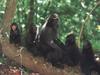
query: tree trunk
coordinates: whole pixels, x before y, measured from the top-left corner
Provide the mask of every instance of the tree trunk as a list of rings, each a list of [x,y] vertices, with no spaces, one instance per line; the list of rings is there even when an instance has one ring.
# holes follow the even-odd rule
[[[26,28],[28,30],[30,26],[34,24],[34,20],[33,22],[34,18],[34,0],[29,0],[30,2],[29,1],[30,11],[28,15],[28,18]]]
[[[10,59],[11,59],[20,64],[26,67],[27,68],[28,68],[34,72],[39,73],[41,75],[65,75],[63,71],[59,71],[51,66],[52,65],[45,63],[43,60],[42,62],[40,58],[37,58],[33,57],[29,52],[28,53],[26,49],[23,49],[20,53],[20,49],[15,47],[14,45],[10,44],[9,43],[7,40],[3,40],[1,41],[2,45],[2,50],[5,55]]]
[[[16,9],[16,0],[7,0],[7,2],[5,11],[5,15],[4,15],[2,24],[3,30],[4,28],[6,32],[7,31],[9,30],[9,27],[11,23],[12,19],[14,16]]]

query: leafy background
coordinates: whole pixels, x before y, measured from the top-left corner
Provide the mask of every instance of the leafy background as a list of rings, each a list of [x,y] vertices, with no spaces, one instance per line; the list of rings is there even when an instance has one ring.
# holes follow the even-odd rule
[[[12,22],[17,22],[17,23],[19,26],[22,32],[23,37],[24,36],[26,35],[26,31],[28,27],[27,28],[28,24],[28,14],[29,14],[31,10],[33,12],[31,13],[32,19],[32,24],[41,28],[41,27],[44,23],[46,19],[48,16],[49,15],[53,13],[58,13],[59,15],[60,20],[59,23],[59,40],[60,38],[62,42],[64,42],[66,37],[69,32],[74,32],[76,36],[76,40],[79,36],[80,31],[82,24],[82,22],[83,24],[87,15],[89,16],[89,17],[85,24],[82,37],[83,37],[82,40],[87,39],[91,40],[92,43],[94,48],[97,52],[97,49],[99,52],[100,48],[100,4],[99,0],[17,0],[17,6],[16,13],[14,17]],[[5,14],[4,9],[5,11],[6,4],[6,0],[0,0],[0,23],[2,23],[3,14]],[[91,14],[88,13],[95,7],[95,6],[99,1],[99,4]],[[30,7],[32,8],[30,11]]]

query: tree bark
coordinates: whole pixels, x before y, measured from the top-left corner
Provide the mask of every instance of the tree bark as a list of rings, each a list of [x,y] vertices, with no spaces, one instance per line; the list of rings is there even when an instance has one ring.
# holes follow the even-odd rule
[[[12,19],[14,16],[16,9],[16,0],[7,0],[6,9],[5,10],[5,14],[3,18],[2,25],[2,26],[5,30],[6,31],[10,30],[9,29],[9,27],[11,23]]]
[[[2,50],[5,55],[10,59],[11,59],[20,64],[26,67],[27,68],[28,68],[34,72],[39,73],[41,75],[65,75],[63,71],[58,71],[57,73],[57,70],[51,66],[52,65],[45,63],[47,62],[41,61],[41,59],[40,58],[36,58],[31,55],[32,54],[28,52],[25,48],[20,52],[20,49],[15,47],[13,44],[8,44],[10,43],[6,40],[2,39],[1,44],[2,42]]]
[[[30,26],[34,24],[34,6],[35,0],[29,0],[29,4],[30,8],[29,7],[30,11],[28,15],[28,18],[26,27],[27,31],[30,27]]]

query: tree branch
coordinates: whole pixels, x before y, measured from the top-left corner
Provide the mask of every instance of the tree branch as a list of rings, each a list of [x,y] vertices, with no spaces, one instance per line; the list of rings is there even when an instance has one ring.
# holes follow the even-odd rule
[[[89,11],[89,14],[88,13],[87,15],[84,22],[82,24],[80,30],[78,42],[78,47],[80,47],[80,43],[81,37],[83,33],[84,27],[89,18],[89,15],[90,14],[92,13],[100,3],[100,2],[98,3],[93,7],[95,8],[92,8],[90,12]]]
[[[18,53],[18,49],[19,51],[20,49],[15,47],[13,44],[9,44],[9,42],[7,40],[1,39],[1,41],[0,41],[2,45],[2,50],[4,54],[8,57],[10,58],[8,59],[11,59],[20,64],[21,64],[27,68],[30,68],[28,69],[33,70],[33,72],[41,73],[39,74],[42,75],[64,75],[66,74],[62,71],[64,70],[56,71],[59,69],[56,69],[49,64],[46,63],[48,62],[41,61],[41,59],[40,58],[36,58],[31,55],[31,53],[30,53],[24,48],[21,52],[21,54]],[[21,59],[20,54],[22,57]]]

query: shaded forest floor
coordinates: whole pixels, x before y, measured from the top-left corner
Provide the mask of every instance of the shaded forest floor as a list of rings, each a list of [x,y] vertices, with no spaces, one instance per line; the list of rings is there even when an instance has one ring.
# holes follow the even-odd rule
[[[33,71],[26,68],[22,66],[14,61],[10,60],[9,58],[5,57],[4,60],[5,58],[4,63],[5,64],[0,63],[0,75],[41,75],[39,73],[33,72]],[[51,64],[47,62],[42,58],[38,57],[34,57],[34,62],[39,64],[36,65],[40,65],[42,63],[43,66],[44,64],[44,68],[45,67],[47,71],[51,71],[49,70],[56,72],[63,72],[64,74],[65,75],[81,75],[80,69],[79,66],[74,67],[70,67],[66,65],[65,64],[64,69],[60,69],[52,66]],[[98,75],[96,74],[91,74],[94,75]]]
[[[0,66],[0,75],[21,75],[21,72],[24,73],[22,75],[40,75],[40,74],[32,71],[20,65],[14,61],[13,61],[8,58],[4,58],[6,59],[4,64],[1,63]],[[57,68],[52,66],[49,62],[48,64],[46,61],[45,62],[43,58],[35,57],[34,58],[36,63],[38,63],[38,66],[42,61],[43,64],[41,65],[44,65],[47,71],[51,70],[57,72],[64,72],[65,74],[66,75],[80,75],[80,70],[78,66],[74,67],[70,67],[65,65],[64,69]],[[35,74],[33,74],[33,73],[34,73]]]
[[[7,57],[3,57],[1,58],[0,56],[0,59],[3,59],[4,60],[2,65],[2,63],[0,63],[0,75],[42,75],[38,73],[31,70],[29,70],[29,69],[24,67],[12,60],[11,60]],[[63,73],[63,75],[81,75],[80,69],[79,66],[74,67],[70,67],[66,65],[65,64],[64,69],[62,69],[54,67],[49,63],[42,58],[38,57],[32,57],[35,59],[33,60],[36,64],[37,65],[43,65],[46,71],[48,71],[52,72],[50,71],[54,72],[58,73],[56,72],[61,73]],[[91,74],[94,75],[98,75],[96,74]],[[30,60],[29,62],[31,62]],[[41,67],[40,68],[41,70]]]

